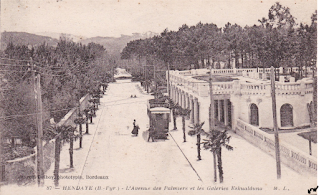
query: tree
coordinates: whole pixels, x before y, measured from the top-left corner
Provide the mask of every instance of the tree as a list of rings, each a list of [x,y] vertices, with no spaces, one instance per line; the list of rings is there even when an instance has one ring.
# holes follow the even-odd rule
[[[204,147],[205,149],[209,149],[213,154],[215,156],[216,154],[218,164],[217,164],[219,172],[219,177],[220,183],[223,183],[223,172],[221,152],[222,152],[221,146],[223,146],[228,150],[233,150],[233,147],[228,144],[231,136],[228,136],[226,132],[226,130],[222,131],[212,130],[214,131],[206,132],[206,137],[207,135],[208,139],[204,139],[204,143],[203,141]],[[215,166],[216,162],[214,157],[214,172],[216,170]],[[215,177],[215,181],[216,183],[216,179]],[[215,173],[216,176],[216,172]]]
[[[201,151],[200,147],[201,141],[201,135],[205,135],[205,131],[202,128],[204,124],[204,122],[200,123],[197,123],[190,127],[192,129],[187,133],[191,136],[195,136],[196,134],[197,140],[197,144],[196,142],[198,155],[198,160],[201,160],[200,149]]]
[[[235,64],[236,68],[239,68],[239,60],[240,50],[240,45],[242,41],[242,27],[236,24],[233,25],[229,23],[227,23],[224,28],[223,31],[224,39],[226,40],[227,46],[227,50],[229,51],[229,55],[231,56],[234,55],[235,60]]]
[[[82,135],[83,137],[82,132],[82,124],[85,124],[86,123],[86,119],[82,117],[84,116],[82,115],[79,111],[78,116],[74,121],[75,124],[79,125],[79,148],[82,148]]]
[[[262,41],[259,42],[259,46],[261,50],[259,53],[260,60],[268,67],[274,66],[276,69],[280,66],[286,66],[291,63],[289,62],[293,57],[295,53],[295,45],[294,36],[296,24],[295,19],[290,13],[290,9],[281,5],[281,4],[277,2],[269,9],[268,18],[262,18],[259,22],[261,23]]]
[[[179,105],[178,111],[178,115],[181,116],[182,116],[182,123],[183,135],[183,139],[185,143],[186,141],[186,134],[185,130],[186,132],[185,125],[185,117],[189,115],[191,111],[191,110],[187,108],[183,108],[180,106]]]
[[[2,104],[0,104],[0,108],[3,112],[3,116],[7,118],[2,123],[3,126],[2,137],[10,138],[18,136],[22,139],[22,144],[32,148],[37,144],[32,140],[32,136],[36,133],[36,115],[34,114],[35,104],[34,96],[32,94],[32,89],[31,84],[27,81],[15,82],[11,82],[9,88],[4,91],[3,96],[3,100],[1,97]],[[29,74],[28,71],[24,73]]]
[[[77,138],[74,136],[74,132],[77,132],[76,128],[69,125],[67,126],[63,125],[61,126],[52,126],[47,130],[45,135],[44,135],[47,140],[51,140],[51,139],[55,138],[55,166],[54,170],[55,186],[59,186],[59,172],[60,156],[61,146],[61,142],[69,142],[70,144],[69,152],[70,156],[70,168],[73,168],[73,140]]]
[[[177,130],[176,122],[176,118],[178,114],[177,111],[179,107],[179,104],[174,102],[173,100],[169,99],[169,108],[170,108],[172,112],[173,122],[174,127],[173,130]]]

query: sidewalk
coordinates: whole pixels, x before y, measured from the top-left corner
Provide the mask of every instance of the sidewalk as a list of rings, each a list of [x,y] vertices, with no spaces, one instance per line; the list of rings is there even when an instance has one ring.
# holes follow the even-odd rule
[[[224,146],[222,149],[222,159],[224,175],[224,183],[219,185],[227,186],[232,185],[261,187],[269,192],[273,190],[273,186],[283,185],[288,187],[292,190],[297,191],[306,190],[304,186],[306,184],[311,184],[316,185],[316,178],[307,178],[299,174],[281,163],[282,179],[277,181],[276,170],[276,164],[275,159],[262,151],[231,131],[227,131],[231,138],[229,144],[234,147],[234,151],[228,151]],[[187,134],[190,129],[189,126],[189,120],[186,120],[186,136],[187,142],[183,142],[183,137],[181,117],[177,117],[177,126],[178,130],[171,130],[170,133],[172,137],[176,140],[177,144],[181,149],[194,168],[205,184],[209,184],[214,182],[213,161],[213,157],[212,153],[201,146],[201,154],[202,160],[197,161],[196,136],[192,137]],[[173,129],[172,123],[170,123],[170,129]],[[205,138],[203,135],[201,139]],[[217,178],[218,176],[218,170],[217,172]]]
[[[67,185],[70,186],[74,186],[78,185],[79,180],[85,165],[87,155],[91,149],[91,145],[97,131],[103,110],[99,107],[100,109],[96,111],[96,116],[93,120],[93,124],[89,124],[89,134],[85,134],[85,123],[82,127],[83,131],[82,148],[79,148],[79,139],[74,142],[73,161],[74,168],[70,168],[69,144],[70,143],[64,143],[61,150],[60,157],[60,168],[59,175],[61,178],[59,181],[59,186]],[[54,161],[49,170],[44,174],[49,177],[53,177],[54,167]],[[51,179],[45,179],[45,186],[54,186],[54,180],[50,178]],[[66,177],[73,176],[73,179],[68,178]],[[107,89],[105,93],[107,95]]]
[[[308,132],[306,131],[301,131],[299,132],[283,133],[279,133],[279,139],[282,140],[296,148],[303,151],[307,154],[309,154],[309,141],[298,135],[296,135],[302,132]],[[312,155],[312,156],[317,157],[317,144],[312,142],[311,141]]]

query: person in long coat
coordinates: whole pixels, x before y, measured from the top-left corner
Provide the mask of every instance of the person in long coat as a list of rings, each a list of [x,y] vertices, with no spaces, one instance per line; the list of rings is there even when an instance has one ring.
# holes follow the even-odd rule
[[[138,133],[139,127],[140,126],[136,125],[136,121],[134,118],[133,125],[133,129],[131,133],[135,135],[136,136],[138,136]]]

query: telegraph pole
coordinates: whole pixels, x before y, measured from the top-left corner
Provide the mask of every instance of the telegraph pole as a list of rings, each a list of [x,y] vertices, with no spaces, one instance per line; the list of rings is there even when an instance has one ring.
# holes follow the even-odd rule
[[[170,75],[169,70],[170,72],[170,66],[168,62],[167,65],[167,73],[168,71],[167,76],[167,86],[168,96],[171,100],[170,89]]]
[[[210,114],[209,118],[210,122],[210,129],[211,131],[214,130],[215,123],[214,118],[215,118],[214,115],[215,115],[214,110],[214,99],[213,95],[212,82],[212,66],[210,66],[209,81],[210,97]]]
[[[43,186],[44,182],[44,171],[43,166],[44,168],[43,157],[43,140],[42,142],[43,135],[42,120],[43,122],[42,111],[42,100],[41,93],[40,78],[40,74],[38,74],[37,77],[37,118],[38,134],[37,138],[38,142],[37,148],[38,166],[38,175],[40,175],[38,182],[39,186]]]
[[[311,124],[313,127],[316,126],[317,118],[317,74],[315,74],[316,60],[312,60],[313,77],[313,95],[312,99],[313,97],[311,108],[312,113],[312,117],[313,119]]]
[[[112,82],[114,82],[114,67],[112,67]]]
[[[275,149],[276,161],[277,175],[277,179],[280,179],[281,177],[281,169],[280,158],[279,141],[278,131],[276,107],[276,102],[275,85],[275,72],[273,65],[271,68],[271,91],[272,103],[273,121],[275,136]]]
[[[42,103],[41,92],[40,79],[40,75],[39,73],[36,77],[35,74],[34,66],[31,58],[31,64],[32,82],[35,100],[36,109],[37,115],[36,113],[37,119],[36,121],[37,125],[37,171],[37,175],[38,187],[42,187],[44,183],[44,172],[43,165],[44,167],[43,160],[43,149],[42,140],[43,136],[42,121]]]
[[[215,116],[214,109],[214,101],[212,85],[212,65],[210,65],[209,77],[209,81],[210,97],[210,106],[209,119],[210,131],[213,133],[215,125],[215,121],[214,120]],[[213,158],[214,174],[214,182],[217,182],[217,178],[216,163],[216,153],[214,150],[213,154]]]

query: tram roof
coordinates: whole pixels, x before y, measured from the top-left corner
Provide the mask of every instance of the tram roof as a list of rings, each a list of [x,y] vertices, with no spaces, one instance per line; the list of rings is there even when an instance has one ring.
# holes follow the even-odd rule
[[[151,108],[150,111],[152,113],[156,113],[160,114],[165,113],[170,113],[170,109],[169,108],[161,107],[153,107],[155,108]]]

